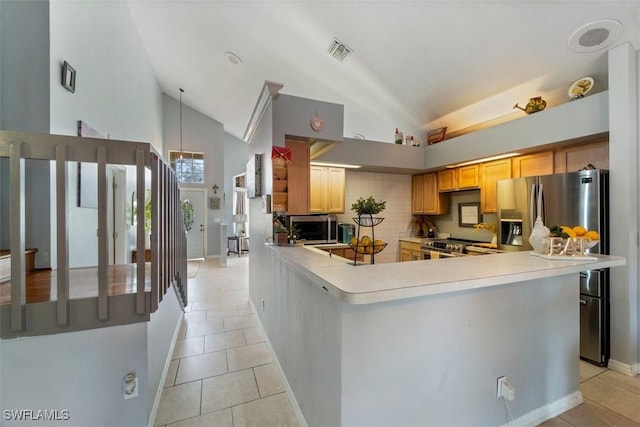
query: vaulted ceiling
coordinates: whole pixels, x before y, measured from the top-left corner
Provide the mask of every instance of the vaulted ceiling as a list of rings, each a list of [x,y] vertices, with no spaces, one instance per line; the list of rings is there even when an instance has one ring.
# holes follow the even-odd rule
[[[126,0],[163,91],[178,99],[180,87],[185,89],[183,102],[225,125],[225,131],[242,139],[265,79],[285,84],[281,93],[342,104],[345,108],[345,136],[392,142],[395,127],[422,138],[427,130],[443,126],[455,131],[484,121],[525,113],[512,107],[516,104],[525,105],[530,97],[541,96],[552,106],[569,101],[568,90],[573,82],[584,76],[594,77],[593,93],[607,89],[607,43],[617,44],[630,42],[636,49],[640,48],[640,1],[630,1],[418,0],[357,0],[312,1],[238,0],[222,1]],[[598,20],[616,20],[623,26],[620,32],[609,26],[612,38],[584,54],[569,49],[568,41],[574,32],[589,38],[599,34],[579,28]],[[335,37],[354,51],[343,61],[339,61],[327,52]],[[241,62],[235,65],[225,52],[234,53]]]

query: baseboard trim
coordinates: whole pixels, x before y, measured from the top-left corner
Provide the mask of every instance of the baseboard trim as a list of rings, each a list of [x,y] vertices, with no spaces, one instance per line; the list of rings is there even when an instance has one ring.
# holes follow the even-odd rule
[[[640,363],[636,363],[631,365],[613,359],[609,359],[608,364],[608,369],[624,374],[628,376],[633,376],[640,375]]]
[[[283,381],[286,392],[291,402],[295,414],[301,427],[308,427],[307,423],[296,399],[286,377],[275,352],[265,332],[260,318],[257,314],[257,311],[250,298],[249,301],[253,308],[257,322],[259,331],[265,339],[265,343],[271,355],[273,355],[273,361],[276,368]]]
[[[184,316],[184,310],[182,309],[182,313],[176,326],[174,332],[172,341],[169,350],[167,358],[155,397],[153,403],[152,409],[149,418],[147,427],[155,427],[155,421],[161,398],[168,372],[174,350],[175,345],[183,322]]]
[[[521,416],[509,423],[503,424],[503,427],[523,427],[536,426],[545,421],[555,417],[583,403],[583,398],[580,391],[576,391],[555,401],[541,407],[535,409]]]

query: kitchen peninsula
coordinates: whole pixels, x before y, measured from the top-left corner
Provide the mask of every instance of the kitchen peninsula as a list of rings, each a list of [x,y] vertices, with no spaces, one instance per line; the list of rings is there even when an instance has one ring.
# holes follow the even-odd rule
[[[496,379],[504,374],[515,389],[515,400],[508,403],[519,425],[541,422],[580,403],[578,362],[579,326],[577,273],[584,270],[625,265],[621,257],[599,256],[596,261],[544,260],[524,252],[412,262],[353,266],[348,260],[313,248],[267,246],[262,284],[252,292],[264,329],[308,425],[498,425],[508,423],[504,402],[496,397]]]

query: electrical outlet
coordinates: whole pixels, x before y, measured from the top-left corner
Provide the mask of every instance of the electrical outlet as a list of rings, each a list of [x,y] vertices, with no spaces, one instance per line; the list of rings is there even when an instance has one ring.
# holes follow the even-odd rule
[[[503,397],[507,400],[512,401],[515,397],[515,390],[513,386],[508,382],[506,376],[502,376],[497,379],[497,398]]]

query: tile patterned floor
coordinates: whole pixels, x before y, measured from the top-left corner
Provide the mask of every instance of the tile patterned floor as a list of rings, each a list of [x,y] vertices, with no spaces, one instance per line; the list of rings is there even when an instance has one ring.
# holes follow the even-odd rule
[[[200,265],[190,265],[190,272],[197,271],[189,280],[189,304],[174,350],[156,419],[156,426],[179,427],[239,427],[243,426],[272,427],[300,426],[280,376],[257,325],[256,316],[248,299],[248,256],[228,258],[228,267],[221,268],[217,259],[205,260]],[[540,425],[544,427],[603,426],[640,427],[640,377],[630,377],[580,361],[580,380],[584,403]]]
[[[219,260],[207,260],[189,265],[189,301],[170,364],[155,422],[155,426],[186,427],[235,427],[250,426],[271,427],[300,426],[278,371],[273,363],[273,358],[257,326],[256,318],[248,299],[248,256],[228,258],[226,268],[220,267]]]
[[[580,386],[584,403],[540,425],[544,427],[569,427],[574,426],[607,427],[611,426],[630,427],[640,427],[640,376],[630,377],[623,374],[595,366],[580,360]]]

